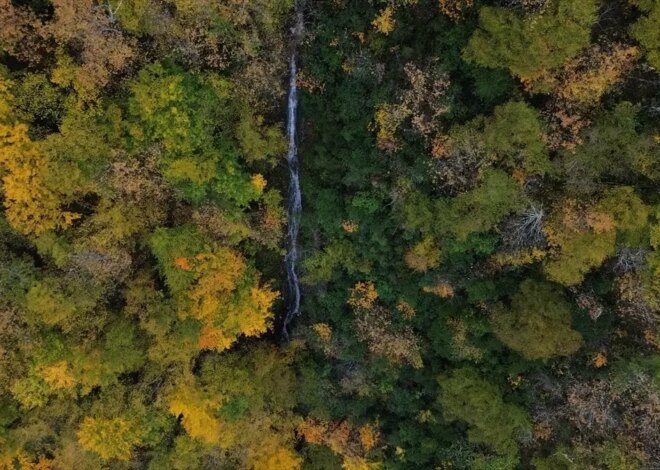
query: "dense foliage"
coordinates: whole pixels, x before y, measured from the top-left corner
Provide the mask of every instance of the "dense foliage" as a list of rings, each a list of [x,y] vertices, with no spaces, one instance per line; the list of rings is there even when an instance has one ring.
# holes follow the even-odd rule
[[[305,22],[299,53],[301,183],[303,192],[300,276],[303,283],[303,308],[285,343],[278,329],[286,309],[284,255],[286,251],[286,87],[295,3],[291,0],[0,0],[0,469],[186,469],[320,470],[324,469],[639,470],[660,468],[660,0],[298,0]]]

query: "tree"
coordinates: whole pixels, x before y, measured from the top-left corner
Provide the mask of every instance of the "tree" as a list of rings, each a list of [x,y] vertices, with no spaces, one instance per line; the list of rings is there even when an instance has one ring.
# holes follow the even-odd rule
[[[343,457],[342,469],[370,469],[379,468],[379,464],[375,462],[369,462],[365,456],[374,446],[379,436],[372,425],[368,424],[358,427],[353,425],[347,420],[336,422],[326,422],[314,420],[309,418],[298,425],[297,432],[307,443],[326,446],[336,454]]]
[[[233,443],[225,437],[219,421],[214,415],[220,404],[219,397],[206,398],[197,390],[193,384],[179,384],[173,393],[169,395],[168,408],[171,414],[182,417],[182,423],[186,431],[191,437],[212,445],[221,445],[225,448]]]
[[[629,72],[639,54],[639,48],[615,43],[604,47],[596,45],[590,47],[581,54],[564,65],[559,73],[558,82],[553,92],[562,100],[566,100],[565,107],[570,108],[572,104],[584,107],[596,105],[605,94],[615,85],[624,80],[627,72]]]
[[[550,170],[550,162],[548,156],[548,151],[543,141],[543,130],[537,111],[523,102],[510,102],[495,108],[493,116],[485,121],[484,138],[485,145],[489,152],[493,152],[497,158],[513,170],[521,168],[527,175],[544,174]]]
[[[651,245],[653,249],[646,257],[646,266],[642,274],[642,280],[644,287],[644,297],[647,303],[655,309],[660,309],[660,209],[656,205],[655,214],[655,222],[651,227]]]
[[[26,234],[39,234],[51,230],[68,228],[80,215],[75,212],[64,210],[62,206],[69,200],[55,184],[59,175],[53,161],[41,151],[40,146],[29,138],[27,125],[19,124],[13,126],[0,124],[0,163],[6,172],[2,179],[5,198],[4,202],[7,220],[16,229]],[[70,174],[75,179],[76,168],[69,168]]]
[[[129,133],[136,150],[146,150],[156,146],[162,148],[161,166],[164,177],[187,199],[199,203],[209,198],[218,198],[235,212],[261,196],[264,187],[254,183],[252,178],[241,166],[239,144],[229,131],[235,110],[232,102],[229,82],[214,76],[185,73],[178,68],[155,63],[143,68],[130,85],[131,95],[129,102]],[[253,152],[253,144],[246,142],[244,134],[238,134],[246,151]],[[249,154],[242,156],[249,161],[257,159],[258,155]],[[275,143],[275,152],[280,147]]]
[[[510,307],[497,306],[491,314],[491,325],[496,336],[509,347],[530,360],[545,360],[558,356],[568,356],[576,352],[582,346],[582,335],[571,328],[571,306],[558,288],[550,284],[531,280],[524,280],[520,285],[517,293],[512,297]]]
[[[86,286],[82,285],[68,284],[53,277],[47,277],[32,284],[25,296],[25,305],[27,312],[27,318],[30,322],[52,326],[57,325],[66,328],[72,324],[76,317],[91,311],[96,304],[98,292],[91,290],[85,291]]]
[[[96,386],[107,387],[118,382],[121,376],[125,374],[138,371],[144,365],[145,361],[142,338],[131,322],[121,318],[105,325],[104,337],[98,346],[91,351],[84,348],[75,348],[74,353],[74,369],[81,386],[83,394],[90,393]]]
[[[378,294],[373,283],[369,282],[357,282],[350,292],[348,302],[352,308],[356,317],[355,324],[358,338],[366,343],[371,353],[385,358],[393,365],[408,364],[419,369],[422,365],[419,341],[410,327],[393,324],[393,315],[384,307],[377,304]]]
[[[223,247],[211,248],[204,236],[188,225],[172,229],[158,229],[151,238],[151,247],[158,260],[176,304],[180,318],[194,318],[203,324],[199,342],[200,349],[227,349],[241,335],[256,336],[268,330],[272,316],[271,307],[278,294],[265,285],[260,284],[258,273],[246,263],[244,257],[234,250]]]
[[[17,6],[10,0],[0,0],[0,49],[21,60],[31,63],[37,64],[43,60],[43,52],[49,52],[51,47],[42,39],[43,28],[43,24],[34,12],[23,6]]]
[[[372,22],[372,26],[379,32],[383,34],[387,35],[392,32],[395,28],[396,21],[393,17],[394,11],[394,7],[388,6],[381,11],[374,19]]]
[[[468,61],[491,68],[507,68],[515,75],[525,82],[532,84],[576,54],[589,43],[590,29],[596,18],[597,4],[596,0],[551,0],[547,6],[539,12],[528,15],[522,15],[506,8],[483,6],[479,12],[479,28],[473,34],[463,52],[463,57]]]
[[[133,40],[124,36],[121,30],[113,27],[110,16],[91,0],[53,0],[54,16],[53,21],[46,24],[43,29],[44,37],[55,40],[58,45],[57,64],[52,73],[52,81],[63,87],[72,86],[82,101],[88,102],[97,100],[102,88],[108,85],[114,77],[121,73],[128,67],[135,55]],[[77,50],[78,54],[71,57],[65,52]]]
[[[545,235],[552,249],[550,258],[544,263],[544,270],[550,279],[565,285],[579,284],[590,270],[599,266],[610,256],[615,253],[616,232],[613,220],[609,215],[578,204],[570,200],[559,203],[554,212],[548,219],[544,228]]]
[[[196,278],[188,295],[190,306],[189,314],[204,323],[200,340],[200,348],[222,350],[228,348],[240,335],[257,336],[267,331],[273,314],[271,309],[274,301],[279,295],[267,286],[259,286],[257,274],[248,269],[243,258],[235,252],[225,248],[220,248],[211,253],[201,253],[191,260],[192,268]]]
[[[439,377],[440,393],[438,399],[444,418],[449,421],[464,421],[468,423],[468,439],[477,444],[485,444],[491,446],[500,454],[517,454],[518,441],[530,432],[530,423],[525,411],[518,406],[506,403],[503,399],[501,390],[495,385],[481,378],[475,370],[468,368],[461,368],[454,370],[445,376]]]
[[[656,68],[660,68],[660,32],[660,3],[656,0],[630,0],[630,3],[638,7],[643,12],[647,14],[641,17],[631,28],[631,33],[633,37],[639,41],[646,54],[646,58],[651,65]]]
[[[477,183],[488,163],[488,157],[483,136],[484,118],[478,117],[464,125],[453,126],[446,136],[437,136],[434,140],[432,146],[432,154],[434,158],[429,165],[430,175],[434,185],[444,192],[454,195],[472,189]]]
[[[432,238],[428,237],[413,246],[413,247],[406,252],[404,258],[407,266],[415,271],[424,272],[437,267],[440,263],[440,250],[436,247]]]
[[[462,18],[465,11],[471,9],[474,4],[474,0],[439,0],[440,9],[442,13],[446,15],[454,21],[460,21]]]
[[[491,170],[484,171],[481,183],[473,190],[459,195],[451,200],[447,209],[441,208],[438,215],[440,220],[445,221],[451,234],[455,235],[460,240],[466,240],[470,234],[487,231],[491,229],[508,214],[522,208],[524,200],[519,188],[510,176],[500,170]]]
[[[646,229],[649,216],[649,209],[636,193],[635,188],[627,186],[619,186],[604,190],[596,207],[597,211],[610,215],[619,235],[619,236],[636,232]]]
[[[130,459],[133,447],[139,444],[141,440],[131,421],[127,418],[119,417],[109,419],[86,417],[81,424],[77,434],[79,442],[83,448],[95,452],[105,460],[112,459],[122,460],[126,461]]]
[[[377,145],[380,149],[387,151],[396,150],[398,143],[397,134],[400,126],[409,119],[413,131],[429,141],[432,136],[439,131],[441,117],[450,111],[450,99],[447,95],[450,83],[437,58],[432,58],[423,68],[411,62],[407,63],[403,69],[407,79],[407,88],[400,94],[399,102],[395,104],[385,103],[378,106],[375,113],[373,127],[376,131]]]
[[[570,193],[578,195],[592,194],[600,189],[600,182],[606,178],[613,178],[624,183],[631,173],[636,172],[655,178],[655,166],[652,156],[656,150],[646,137],[637,133],[639,109],[630,102],[621,102],[612,109],[597,116],[592,126],[584,130],[581,135],[582,143],[572,151],[565,152],[562,156],[567,189]]]
[[[47,128],[40,132],[47,132],[59,124],[64,116],[65,110],[65,94],[57,87],[50,82],[45,74],[30,73],[12,86],[13,99],[12,103],[15,115],[20,121],[33,123],[31,130],[31,136],[40,131],[38,123]]]
[[[350,273],[367,273],[371,271],[371,266],[368,260],[361,259],[352,243],[348,240],[337,240],[332,242],[322,250],[318,251],[304,261],[303,265],[305,273],[303,279],[304,282],[309,283],[327,282],[332,278],[333,274],[338,268],[342,268]]]
[[[565,201],[557,206],[545,225],[545,234],[553,252],[551,257],[546,261],[544,268],[549,278],[565,285],[578,284],[590,270],[599,266],[609,257],[614,255],[617,236],[639,238],[647,222],[648,210],[631,187],[618,187],[604,191],[601,200],[593,206],[578,205],[575,201]]]
[[[243,353],[232,352],[203,363],[200,378],[188,377],[177,384],[168,395],[169,411],[176,416],[182,416],[182,422],[187,433],[192,437],[208,445],[207,450],[218,446],[227,452],[229,465],[235,468],[281,468],[266,465],[283,465],[283,469],[297,469],[301,463],[293,451],[295,420],[293,413],[295,401],[293,372],[285,355],[270,346],[260,346]]]

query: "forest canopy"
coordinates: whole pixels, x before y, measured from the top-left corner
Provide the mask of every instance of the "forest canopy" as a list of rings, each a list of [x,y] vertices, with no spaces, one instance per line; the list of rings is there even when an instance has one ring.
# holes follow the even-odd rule
[[[377,470],[653,470],[660,465],[660,0],[0,0],[0,470]],[[303,299],[297,312],[292,281]]]

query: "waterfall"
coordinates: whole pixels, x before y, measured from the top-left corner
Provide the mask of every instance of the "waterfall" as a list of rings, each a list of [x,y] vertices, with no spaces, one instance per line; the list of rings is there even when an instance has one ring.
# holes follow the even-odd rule
[[[292,320],[300,314],[300,308],[301,296],[299,280],[297,272],[297,263],[299,255],[298,239],[302,206],[299,178],[299,167],[297,141],[297,112],[298,104],[297,71],[298,45],[303,28],[303,18],[301,4],[297,2],[295,8],[295,23],[292,29],[292,45],[289,60],[289,87],[287,113],[287,129],[288,147],[287,160],[289,172],[288,207],[288,218],[287,251],[284,261],[286,270],[288,288],[287,309],[282,326],[283,339],[288,340],[289,336],[288,328]]]

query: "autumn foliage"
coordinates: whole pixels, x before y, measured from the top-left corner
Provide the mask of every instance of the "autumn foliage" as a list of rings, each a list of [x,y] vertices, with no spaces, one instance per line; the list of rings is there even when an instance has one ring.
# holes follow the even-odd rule
[[[660,0],[0,0],[0,470],[409,470],[643,470],[660,468],[660,107]],[[302,213],[290,214],[289,190],[300,184]],[[286,279],[298,280],[300,311],[289,310],[297,292]]]

